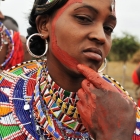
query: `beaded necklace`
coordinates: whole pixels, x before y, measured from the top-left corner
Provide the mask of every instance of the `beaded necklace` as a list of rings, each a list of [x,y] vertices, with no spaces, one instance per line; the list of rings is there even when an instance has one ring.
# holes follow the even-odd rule
[[[91,139],[85,128],[82,123],[78,121],[78,117],[79,118],[76,106],[76,103],[78,100],[76,93],[66,91],[61,88],[53,81],[52,80],[48,73],[48,71],[46,67],[40,67],[39,71],[38,69],[37,79],[37,83],[35,89],[35,93],[34,100],[35,100],[34,104],[34,108],[35,112],[34,113],[36,119],[35,121],[42,127],[38,127],[43,134],[44,136],[48,136],[48,132],[56,139],[66,139],[71,138],[79,140],[82,139],[89,140]]]
[[[42,62],[30,61],[32,62],[27,62],[17,65],[17,68],[14,67],[7,71],[11,73],[4,71],[0,74],[2,76],[0,79],[1,84],[0,91],[0,115],[3,116],[0,120],[0,140],[2,136],[5,140],[16,138],[19,139],[42,140],[92,140],[88,133],[80,121],[79,115],[77,111],[77,115],[73,115],[75,111],[77,99],[76,93],[66,91],[61,88],[53,81],[48,73],[48,70],[46,66],[46,62]],[[112,78],[106,75],[102,75],[100,76],[109,82],[118,89],[118,91],[125,93],[132,101],[133,99],[129,95],[127,91],[116,81]],[[137,108],[137,120],[136,124],[137,126],[135,133],[139,136],[138,131],[139,133],[139,119],[140,117],[139,108]],[[69,111],[73,113],[68,112],[70,106],[72,106],[72,110]],[[9,112],[9,114],[6,113]]]
[[[0,69],[3,69],[4,67],[12,57],[14,50],[14,43],[12,37],[13,39],[13,32],[11,29],[10,31],[6,29],[6,28],[0,21],[0,36],[1,40],[0,45],[0,51],[1,51],[4,45],[8,44],[8,49],[5,61],[0,65]]]

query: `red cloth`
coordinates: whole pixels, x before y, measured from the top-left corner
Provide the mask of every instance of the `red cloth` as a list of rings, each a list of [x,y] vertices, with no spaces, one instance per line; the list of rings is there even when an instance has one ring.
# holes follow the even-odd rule
[[[137,104],[140,108],[140,99],[138,99]]]
[[[136,70],[134,70],[132,74],[132,79],[135,84],[140,85],[140,81],[137,74]]]
[[[140,80],[136,71],[138,69],[135,69],[132,74],[132,79],[135,84],[139,86],[140,86]],[[138,99],[137,104],[140,108],[140,99]]]
[[[22,46],[22,42],[21,41],[19,32],[14,32],[13,38],[14,46],[14,52],[11,59],[9,60],[4,69],[5,70],[11,68],[12,66],[16,66],[15,65],[20,63],[23,62],[24,56],[24,51]]]

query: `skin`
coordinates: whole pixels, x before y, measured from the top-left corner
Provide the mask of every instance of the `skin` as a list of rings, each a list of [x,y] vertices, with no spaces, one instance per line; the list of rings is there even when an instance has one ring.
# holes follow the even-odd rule
[[[58,85],[66,90],[71,91],[78,91],[79,100],[77,104],[78,111],[81,117],[82,122],[87,129],[90,134],[97,140],[131,140],[134,131],[135,125],[135,111],[134,104],[130,101],[122,94],[101,78],[100,77],[97,72],[101,65],[104,59],[108,54],[111,48],[111,31],[115,28],[116,22],[116,18],[114,14],[111,10],[111,0],[88,0],[78,1],[71,0],[64,6],[50,17],[48,16],[38,16],[36,20],[37,29],[43,36],[42,38],[48,40],[49,48],[47,54],[47,64],[50,74],[53,79]],[[127,128],[131,125],[130,129]]]

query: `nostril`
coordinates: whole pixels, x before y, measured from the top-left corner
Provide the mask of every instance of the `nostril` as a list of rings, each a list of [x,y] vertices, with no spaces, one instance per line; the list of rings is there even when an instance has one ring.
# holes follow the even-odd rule
[[[102,45],[106,42],[102,39],[93,38],[92,41],[94,41],[99,44]]]

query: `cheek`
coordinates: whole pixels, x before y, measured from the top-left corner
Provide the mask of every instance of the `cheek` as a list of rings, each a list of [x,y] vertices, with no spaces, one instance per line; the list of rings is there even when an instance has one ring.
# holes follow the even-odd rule
[[[65,6],[61,8],[61,9],[58,11],[57,14],[55,15],[55,18],[53,19],[53,21],[52,21],[52,25],[51,25],[52,26],[51,29],[52,29],[51,36],[53,38],[51,39],[51,44],[52,44],[52,50],[55,56],[57,57],[57,58],[61,63],[64,64],[66,67],[73,69],[77,71],[77,65],[78,63],[77,60],[68,54],[67,51],[64,50],[62,48],[59,47],[61,46],[61,42],[63,44],[62,46],[64,47],[64,46],[67,46],[68,41],[67,40],[68,40],[68,34],[67,34],[63,31],[64,29],[62,28],[63,26],[62,25],[64,24],[65,25],[64,23],[66,23],[66,21],[65,22],[62,22],[63,24],[61,24],[61,28],[59,27],[59,30],[58,31],[56,31],[58,29],[56,28],[56,24],[58,20],[60,20],[61,19],[61,16],[64,12],[67,7],[69,7],[72,4],[76,2],[80,2],[81,4],[82,0],[69,0]],[[59,36],[58,31],[61,29],[61,31],[60,31],[61,34],[60,35],[60,39],[61,41],[58,42],[59,38],[57,38]],[[65,39],[64,33],[67,35],[67,40]],[[58,43],[60,44],[58,47]],[[64,44],[63,43],[66,43],[66,45]],[[61,33],[62,30],[63,32]],[[62,42],[63,41],[63,43]],[[60,25],[59,26],[60,26]],[[65,26],[64,26],[65,27]],[[69,26],[70,27],[70,26]],[[70,29],[69,29],[70,30]],[[56,32],[57,32],[57,33]],[[57,39],[56,38],[57,38]]]
[[[106,58],[107,57],[111,49],[112,43],[111,39],[110,38],[104,50],[104,54]]]
[[[75,50],[79,44],[78,43],[79,37],[78,33],[80,32],[77,32],[77,28],[71,23],[67,24],[67,22],[66,21],[62,21],[61,19],[57,21],[55,29],[55,33],[57,42],[57,44],[61,49],[65,51],[69,54],[72,55],[75,51]]]
[[[51,47],[52,51],[55,56],[62,64],[68,68],[72,69],[76,71],[77,71],[77,66],[78,62],[77,61],[71,54],[72,54],[72,49],[74,49],[70,46],[72,46],[71,41],[72,43],[72,35],[70,34],[71,32],[69,30],[68,25],[65,24],[65,22],[61,21],[61,17],[52,28],[53,29],[51,37],[52,37],[51,42],[52,46]],[[63,27],[65,28],[62,28]]]
[[[55,33],[57,44],[59,47],[65,51],[67,51],[67,45],[68,45],[70,40],[69,37],[70,37],[69,30],[67,29],[69,29],[66,24],[63,23],[65,22],[60,21],[62,22],[59,22],[61,19],[57,21],[55,28]]]

